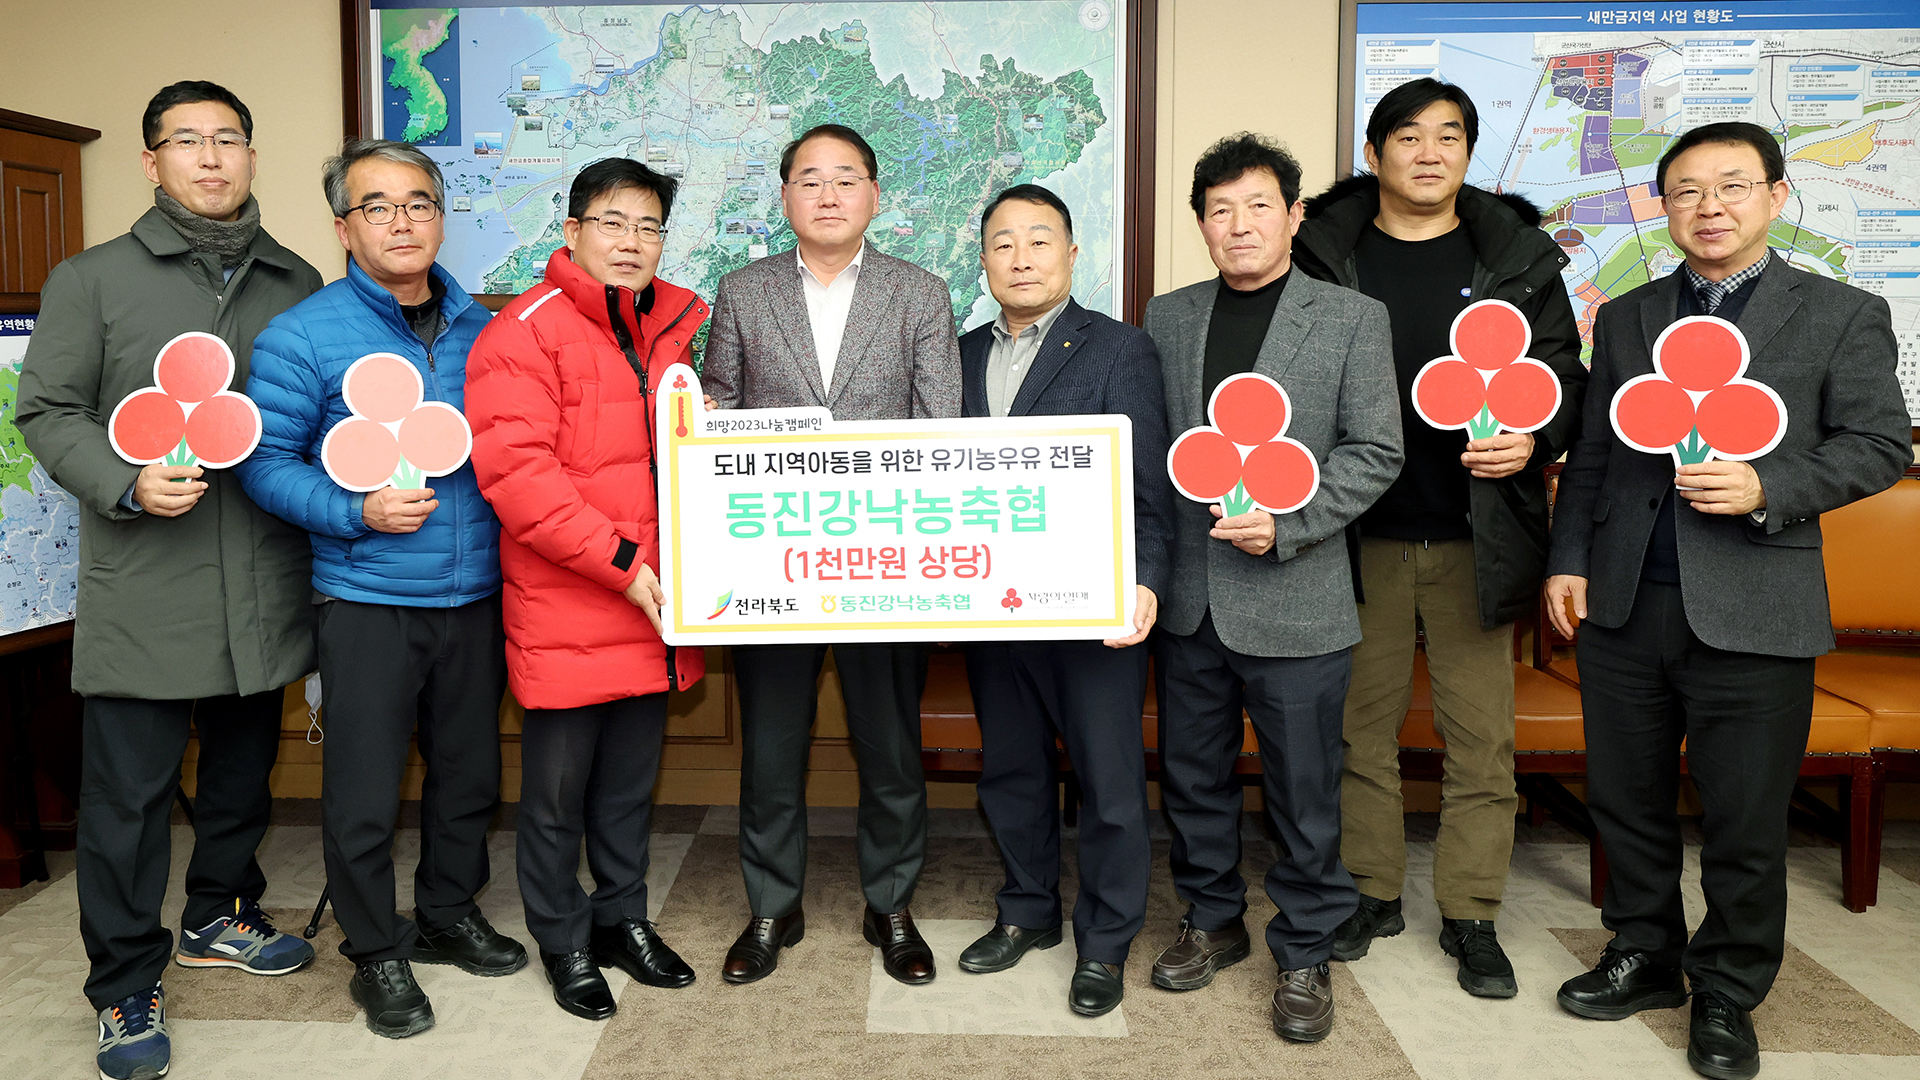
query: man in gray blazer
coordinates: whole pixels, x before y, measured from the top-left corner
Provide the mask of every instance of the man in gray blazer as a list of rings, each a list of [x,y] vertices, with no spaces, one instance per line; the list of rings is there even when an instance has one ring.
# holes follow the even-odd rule
[[[1176,891],[1189,905],[1175,941],[1155,962],[1151,981],[1173,991],[1204,987],[1218,970],[1250,955],[1244,882],[1239,875],[1241,790],[1231,770],[1242,743],[1242,708],[1253,721],[1264,763],[1264,810],[1282,845],[1265,879],[1277,911],[1265,934],[1281,973],[1272,1008],[1272,1025],[1283,1038],[1310,1043],[1326,1037],[1334,1018],[1328,962],[1336,929],[1357,907],[1356,885],[1339,860],[1343,708],[1359,626],[1343,530],[1394,481],[1402,462],[1402,441],[1387,311],[1377,300],[1291,272],[1291,240],[1302,219],[1299,164],[1269,138],[1241,132],[1212,146],[1196,164],[1190,200],[1220,277],[1151,300],[1144,325],[1163,358],[1169,429],[1175,435],[1207,423],[1211,393],[1227,376],[1251,370],[1280,382],[1292,403],[1285,435],[1306,445],[1320,464],[1320,489],[1295,513],[1277,517],[1259,509],[1225,518],[1220,508],[1183,500],[1176,510],[1176,546],[1170,586],[1161,605],[1157,653],[1163,800],[1173,828],[1171,860]]]
[[[1557,999],[1569,1012],[1614,1021],[1646,1008],[1680,1006],[1693,994],[1689,1062],[1706,1077],[1751,1077],[1760,1067],[1750,1013],[1767,995],[1783,956],[1786,913],[1787,809],[1808,740],[1814,692],[1814,658],[1833,648],[1818,515],[1889,487],[1910,461],[1909,420],[1895,374],[1896,348],[1886,301],[1850,286],[1792,269],[1768,251],[1767,232],[1789,197],[1781,150],[1769,132],[1749,123],[1695,127],[1666,150],[1658,174],[1672,237],[1687,255],[1683,269],[1606,304],[1597,320],[1584,426],[1562,475],[1549,557],[1548,603],[1555,626],[1570,637],[1575,617],[1586,620],[1578,644],[1588,761],[1588,804],[1607,852],[1610,874],[1602,915],[1615,936],[1595,970],[1567,981]],[[1670,455],[1638,452],[1619,440],[1609,421],[1609,405],[1626,380],[1653,373],[1652,345],[1678,317],[1710,314],[1737,324],[1752,351],[1745,377],[1773,387],[1786,407],[1787,430],[1775,449],[1753,460],[1674,465]],[[1689,942],[1681,896],[1682,836],[1675,812],[1681,739],[1705,810],[1700,879],[1708,910]]]
[[[923,269],[873,250],[863,240],[878,203],[876,155],[857,131],[821,124],[788,145],[781,162],[782,206],[799,244],[729,274],[718,285],[702,383],[719,408],[827,407],[838,420],[948,418],[960,415],[962,377],[947,285]],[[820,671],[829,645],[736,645],[732,657],[743,710],[739,844],[752,918],[726,956],[722,978],[735,984],[756,981],[776,969],[779,950],[802,940],[806,832],[805,777]],[[920,700],[926,679],[927,651],[923,644],[833,644],[859,770],[858,853],[867,909],[862,930],[892,977],[912,985],[934,978],[934,959],[907,910],[925,856],[926,798],[920,759]]]

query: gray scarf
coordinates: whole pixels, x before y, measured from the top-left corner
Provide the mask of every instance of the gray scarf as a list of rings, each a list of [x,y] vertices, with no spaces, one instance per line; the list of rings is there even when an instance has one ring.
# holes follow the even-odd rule
[[[159,187],[155,188],[155,205],[194,250],[218,256],[224,269],[236,268],[244,259],[260,227],[260,213],[257,200],[250,194],[242,206],[237,220],[230,222],[212,220],[194,213]]]

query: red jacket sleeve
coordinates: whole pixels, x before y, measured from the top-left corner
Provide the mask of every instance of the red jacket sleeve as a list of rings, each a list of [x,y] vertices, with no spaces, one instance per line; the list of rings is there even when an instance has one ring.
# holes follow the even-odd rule
[[[657,561],[656,545],[620,535],[606,515],[586,501],[561,467],[554,449],[562,418],[562,394],[555,360],[530,323],[504,312],[486,327],[471,350],[467,363],[466,414],[475,434],[472,457],[481,490],[493,508],[507,536],[553,563],[617,592],[626,590],[643,567]],[[616,564],[623,541],[638,548],[622,567]]]

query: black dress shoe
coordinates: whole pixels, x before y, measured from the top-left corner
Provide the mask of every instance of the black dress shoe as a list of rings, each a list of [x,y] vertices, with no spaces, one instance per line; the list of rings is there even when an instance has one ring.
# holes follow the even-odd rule
[[[695,982],[695,972],[660,938],[651,922],[639,919],[625,919],[617,926],[593,925],[590,942],[593,962],[601,966],[617,966],[635,980],[645,985],[662,988],[682,988]]]
[[[423,923],[418,923],[419,939],[414,948],[412,959],[416,963],[451,964],[471,974],[489,977],[505,976],[518,971],[528,963],[528,954],[519,942],[497,932],[477,910],[450,927],[440,930],[432,930]]]
[[[1072,1011],[1082,1016],[1097,1017],[1110,1012],[1121,1003],[1123,996],[1123,965],[1102,963],[1081,957],[1078,962],[1070,983],[1069,1004]]]
[[[1062,939],[1062,928],[1058,926],[1041,930],[1026,929],[1012,924],[996,924],[993,928],[969,946],[959,957],[958,966],[964,971],[972,973],[991,973],[1010,969],[1031,949],[1046,950],[1058,945]]]
[[[1609,946],[1594,969],[1565,982],[1557,994],[1558,1004],[1569,1013],[1600,1020],[1620,1020],[1648,1008],[1676,1008],[1686,1004],[1688,995],[1684,978],[1678,966],[1657,963],[1649,954],[1622,952]]]
[[[415,980],[407,959],[358,963],[349,985],[350,998],[364,1009],[368,1028],[384,1038],[399,1039],[428,1030],[434,1025],[434,1017],[429,1000]]]
[[[1697,1073],[1715,1080],[1748,1080],[1759,1072],[1758,1046],[1749,1011],[1740,1008],[1724,995],[1708,989],[1693,994],[1687,1061]]]
[[[1352,961],[1366,956],[1374,939],[1394,936],[1405,930],[1401,899],[1381,900],[1361,893],[1356,911],[1337,928],[1332,953],[1333,960]]]
[[[541,949],[540,957],[548,979],[552,985],[555,1001],[565,1012],[589,1020],[604,1020],[614,1015],[617,1005],[608,985],[592,958],[591,949],[582,949],[562,954],[554,954]]]
[[[751,918],[746,927],[727,952],[721,976],[727,983],[742,984],[753,982],[765,977],[777,968],[779,950],[799,943],[804,937],[805,927],[803,911],[797,910],[781,918]]]
[[[1195,989],[1209,985],[1217,971],[1247,958],[1250,954],[1250,939],[1244,923],[1239,921],[1217,931],[1205,931],[1194,928],[1188,918],[1182,918],[1176,941],[1160,954],[1151,970],[1151,983],[1164,989],[1180,991]]]
[[[878,913],[868,906],[863,921],[863,934],[868,943],[880,948],[884,971],[895,980],[908,985],[921,985],[931,982],[936,975],[932,951],[918,931],[908,910],[890,914]]]

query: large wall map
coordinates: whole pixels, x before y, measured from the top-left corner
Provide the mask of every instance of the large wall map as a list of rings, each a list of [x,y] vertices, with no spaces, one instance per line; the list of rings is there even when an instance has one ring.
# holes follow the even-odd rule
[[[1677,267],[1683,257],[1667,232],[1663,206],[1653,188],[1656,162],[1674,137],[1702,123],[1742,119],[1770,128],[1783,144],[1793,194],[1772,232],[1771,245],[1801,269],[1842,280],[1885,297],[1892,308],[1909,411],[1920,419],[1920,7],[1858,0],[1745,0],[1714,5],[1655,3],[1615,8],[1573,3],[1358,4],[1356,14],[1353,163],[1360,168],[1365,123],[1379,97],[1404,80],[1430,75],[1468,88],[1480,111],[1482,127],[1468,182],[1527,195],[1547,211],[1547,227],[1572,260],[1564,275],[1585,335],[1600,304]]]
[[[36,318],[30,315],[0,316],[0,636],[74,619],[77,597],[79,503],[53,483],[26,444],[15,424],[19,371]]]
[[[1074,294],[1087,307],[1115,314],[1121,283],[1115,214],[1122,195],[1123,0],[1033,0],[560,7],[477,4],[431,10],[374,0],[378,134],[414,142],[441,164],[449,184],[448,237],[441,260],[471,292],[518,293],[538,283],[548,254],[560,244],[568,187],[579,169],[603,157],[626,154],[681,180],[660,275],[711,298],[721,275],[794,243],[780,210],[778,160],[790,138],[814,124],[837,121],[863,132],[880,158],[881,207],[867,238],[881,250],[914,261],[948,281],[958,320],[971,327],[994,311],[979,271],[978,215],[991,194],[1016,182],[1043,182],[1070,204],[1080,251]]]

